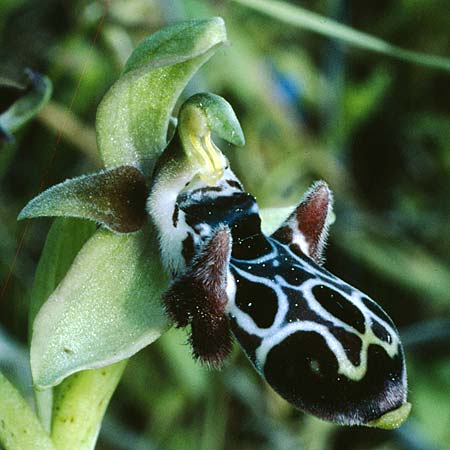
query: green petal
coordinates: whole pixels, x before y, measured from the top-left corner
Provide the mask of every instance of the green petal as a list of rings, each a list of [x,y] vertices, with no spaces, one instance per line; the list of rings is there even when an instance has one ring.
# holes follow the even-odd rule
[[[286,220],[295,208],[295,205],[289,207],[267,208],[262,208],[260,211],[261,222],[263,232],[267,235],[271,234]]]
[[[50,99],[52,91],[52,82],[46,77],[30,70],[25,72],[28,77],[31,85],[30,91],[25,95],[14,103],[4,112],[0,116],[0,136],[2,132],[7,138],[11,138],[11,134],[20,128],[35,116]]]
[[[155,160],[166,146],[169,124],[176,101],[187,83],[202,64],[208,60],[217,49],[226,39],[225,25],[220,17],[210,19],[185,21],[166,28],[145,39],[134,51],[127,62],[123,75],[110,89],[98,107],[96,124],[98,145],[106,167],[114,167],[120,165],[133,165],[139,167],[147,176],[151,171]]]
[[[134,167],[128,166],[123,166],[95,174],[83,176],[68,180],[50,188],[29,202],[19,215],[18,220],[46,216],[54,216],[77,217],[89,219],[100,222],[113,231],[121,233],[127,233],[139,230],[144,224],[146,219],[145,204],[148,192],[144,177],[140,171]]]
[[[102,367],[129,357],[158,338],[168,325],[160,300],[161,294],[169,282],[160,264],[155,233],[149,226],[138,232],[130,235],[117,235],[105,230],[99,230],[85,245],[78,255],[66,276],[38,313],[34,323],[31,347],[31,365],[34,382],[39,388],[46,388],[57,384],[69,375],[80,370]]]

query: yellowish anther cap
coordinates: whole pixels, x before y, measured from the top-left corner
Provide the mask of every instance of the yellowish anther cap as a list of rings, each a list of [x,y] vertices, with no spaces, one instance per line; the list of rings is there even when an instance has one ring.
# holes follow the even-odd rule
[[[202,137],[193,134],[189,134],[190,147],[186,148],[187,156],[192,162],[198,166],[200,178],[206,183],[210,185],[215,184],[223,175],[226,163],[225,159],[221,152],[212,141],[210,132],[208,132]]]
[[[211,133],[206,122],[206,117],[200,109],[194,106],[190,106],[184,109],[180,126],[180,133],[184,149],[189,160],[198,169],[200,178],[206,183],[210,185],[215,184],[223,175],[226,164],[226,160],[219,148],[213,142],[211,138]]]
[[[405,422],[409,415],[411,410],[411,403],[407,402],[395,410],[390,411],[379,418],[364,425],[369,427],[373,427],[388,430],[390,430],[398,428]]]

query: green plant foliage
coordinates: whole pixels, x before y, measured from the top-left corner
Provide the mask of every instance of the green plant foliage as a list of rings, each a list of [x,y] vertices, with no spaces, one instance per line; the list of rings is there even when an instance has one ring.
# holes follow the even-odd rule
[[[105,230],[99,230],[85,245],[78,255],[66,276],[38,313],[34,323],[31,347],[31,365],[34,382],[39,388],[53,387],[71,374],[77,371],[105,366],[129,357],[158,338],[168,326],[159,299],[168,282],[159,261],[155,234],[149,226],[138,232],[128,235],[117,235]]]
[[[450,60],[447,58],[406,50],[388,43],[386,41],[358,31],[303,8],[296,5],[292,5],[286,2],[270,0],[234,0],[234,1],[274,17],[295,26],[307,29],[314,32],[333,38],[363,49],[377,52],[402,60],[443,70],[450,72]]]
[[[82,250],[64,279],[41,309],[33,325],[33,336],[31,344],[31,363],[34,382],[40,389],[56,385],[69,375],[77,371],[105,366],[127,358],[159,337],[167,326],[160,302],[160,295],[169,282],[160,263],[158,246],[152,228],[148,226],[134,235],[117,236],[105,230],[99,231]],[[137,162],[122,141],[113,141],[114,150],[101,140],[107,134],[114,133],[118,107],[120,120],[127,120],[133,117],[139,128],[121,128],[122,139],[142,141],[159,136],[149,147],[139,147],[143,158],[152,161],[164,149],[171,111],[180,91],[195,71],[225,39],[224,21],[217,18],[204,21],[192,21],[169,28],[144,41],[131,56],[123,76],[109,91],[106,102],[112,101],[108,108],[102,103],[97,121],[99,145],[107,159],[116,155],[129,165]],[[137,169],[125,166],[68,181],[48,190],[32,201],[22,212],[19,218],[47,215],[76,216],[99,220],[112,230],[123,232],[136,231],[144,222],[145,183]],[[145,92],[158,92],[162,97],[145,101],[145,108],[152,111],[149,116],[143,113]],[[232,140],[239,140],[240,126],[235,124],[224,132],[232,132]],[[132,114],[122,110],[119,103],[125,100]],[[170,76],[162,72],[155,76],[155,67],[170,71]],[[133,92],[133,97],[125,97],[124,91]],[[165,80],[161,85],[154,85],[155,80]],[[135,86],[142,86],[144,91],[134,91]],[[142,115],[132,116],[140,111]]]
[[[32,329],[35,318],[40,309],[66,274],[80,249],[95,231],[95,223],[69,218],[59,218],[54,221],[49,232],[40,258],[31,292],[28,319],[29,327],[28,338],[31,343]],[[53,389],[35,390],[35,397],[37,413],[46,430],[50,432],[53,403]]]
[[[30,407],[21,395],[5,377],[0,371],[0,397],[1,401],[0,416],[0,442],[8,449],[20,449],[29,450],[33,449],[52,450],[54,449],[52,442],[39,421]]]
[[[295,207],[295,205],[290,207],[268,208],[264,208],[260,210],[261,222],[262,229],[265,234],[269,235],[276,230],[285,219],[291,214]]]
[[[173,26],[144,41],[130,57],[121,79],[113,86],[99,110],[97,125],[99,146],[107,166],[117,163],[117,154],[127,164],[98,173],[69,180],[47,190],[28,204],[19,215],[19,219],[46,216],[79,217],[99,221],[110,230],[125,234],[117,235],[105,229],[98,230],[82,248],[61,281],[62,275],[90,231],[82,227],[74,233],[74,241],[66,250],[60,238],[68,238],[71,222],[58,222],[50,234],[39,270],[30,311],[31,341],[30,357],[38,414],[58,449],[92,449],[96,442],[103,415],[125,367],[127,358],[157,339],[167,327],[167,320],[160,303],[160,295],[169,283],[160,262],[157,241],[151,225],[143,226],[146,220],[145,203],[147,192],[146,181],[139,169],[148,170],[165,147],[173,108],[180,92],[199,66],[211,56],[217,46],[226,41],[223,20],[217,18],[203,21],[192,21]],[[218,134],[236,143],[243,143],[242,130],[230,106],[218,97],[204,96],[207,126],[210,122]],[[121,140],[104,142],[104,137],[117,131],[117,118],[129,120],[129,125],[119,131]],[[207,116],[209,108],[220,114],[217,118]],[[121,145],[133,141],[133,150]],[[147,93],[158,93],[150,100],[145,97]],[[219,120],[222,116],[226,120],[223,125]],[[58,282],[56,290],[50,294]]]
[[[29,312],[29,336],[31,340],[31,328],[35,318],[39,310],[66,274],[78,252],[84,244],[95,231],[95,224],[91,222],[78,220],[69,218],[61,218],[54,221],[50,230],[37,267],[33,287],[31,293],[31,300]],[[70,239],[66,238],[70,235]]]
[[[98,107],[96,127],[98,143],[106,168],[127,164],[139,167],[145,174],[149,174],[156,158],[166,144],[169,125],[175,104],[186,84],[201,65],[208,60],[221,44],[226,40],[225,27],[222,19],[216,18],[200,21],[189,21],[171,26],[149,37],[138,46],[128,60],[121,78],[114,84]]]
[[[57,389],[54,400],[52,425],[51,430],[51,437],[56,450],[92,450],[95,446],[102,421],[110,399],[120,380],[126,365],[127,361],[123,361],[104,368],[77,373],[66,379]]]
[[[28,203],[18,216],[18,220],[47,216],[79,217],[100,222],[107,228],[113,231],[124,233],[134,232],[142,228],[146,220],[145,203],[148,193],[145,178],[139,170],[131,166],[121,166],[95,174],[83,176],[68,180],[50,188]]]
[[[390,431],[337,427],[294,411],[263,384],[237,348],[225,370],[216,374],[193,362],[183,331],[173,329],[132,358],[111,404],[97,444],[96,450],[188,449],[279,450],[307,449],[312,450],[401,450],[450,448],[449,419],[450,366],[448,333],[442,333],[436,323],[448,323],[449,311],[450,200],[449,95],[448,72],[367,49],[339,38],[342,28],[328,28],[331,23],[363,35],[425,54],[420,60],[434,62],[437,54],[448,58],[449,15],[446,0],[382,1],[277,1],[276,7],[292,6],[288,14],[264,13],[242,3],[201,0],[138,0],[53,2],[7,1],[0,2],[0,78],[19,80],[25,66],[51,77],[54,88],[52,99],[36,117],[14,133],[14,140],[0,146],[0,289],[4,289],[0,302],[0,325],[17,349],[26,340],[29,300],[35,315],[56,286],[40,277],[32,293],[34,276],[50,221],[33,221],[16,258],[25,223],[15,221],[19,211],[39,191],[43,177],[45,187],[84,173],[94,173],[102,168],[95,154],[95,113],[102,96],[122,73],[128,56],[144,37],[178,21],[223,16],[231,46],[223,46],[187,87],[186,97],[195,92],[214,92],[228,100],[237,113],[246,137],[246,151],[226,152],[236,173],[265,210],[296,204],[313,180],[325,179],[335,194],[336,221],[331,230],[327,255],[328,268],[375,297],[396,321],[405,344],[412,408],[411,419],[398,430]],[[91,220],[56,218],[51,234],[60,228],[54,252],[45,253],[37,271],[60,283],[79,248],[77,230],[88,227],[82,240],[88,239],[96,226]],[[2,390],[0,414],[11,412],[11,423],[19,427],[22,411],[3,409],[3,399],[15,399],[10,390]],[[9,375],[14,360],[0,353],[0,369]],[[1,94],[0,113],[6,111],[18,98]],[[321,20],[307,23],[308,14],[299,14],[299,7]],[[251,3],[260,9],[269,4],[263,0]],[[108,141],[108,126],[105,120],[104,141]],[[62,133],[54,156],[55,138]],[[5,282],[11,268],[13,272],[5,289]],[[280,211],[279,220],[286,218],[286,212]],[[169,136],[174,121],[169,119]],[[273,227],[279,224],[273,215]]]
[[[22,97],[15,102],[5,111],[0,116],[0,131],[10,138],[12,134],[23,126],[33,118],[43,107],[50,99],[52,92],[52,84],[49,78],[34,72],[28,69],[26,72],[31,86],[30,90]]]

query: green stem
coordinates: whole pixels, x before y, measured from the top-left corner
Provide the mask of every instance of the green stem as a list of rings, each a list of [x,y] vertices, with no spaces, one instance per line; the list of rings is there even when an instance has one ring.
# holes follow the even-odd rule
[[[71,376],[55,389],[53,412],[52,432],[51,437],[57,450],[90,450],[94,449],[103,418],[111,397],[114,392],[126,366],[126,360],[104,368],[80,372]]]
[[[38,419],[24,399],[9,381],[0,372],[0,443],[4,446],[6,450],[54,450],[54,447],[48,435],[43,428]]]
[[[223,386],[217,374],[212,374],[208,388],[208,394],[204,421],[200,447],[201,450],[220,450],[224,448],[226,435],[226,428],[228,416],[228,406]]]
[[[407,50],[389,43],[381,39],[359,31],[321,15],[312,12],[296,5],[292,5],[284,2],[271,0],[233,0],[236,2],[299,28],[303,28],[322,35],[339,40],[351,45],[390,56],[401,60],[450,72],[450,60],[447,58],[429,54]]]
[[[44,390],[39,390],[35,389],[34,392],[35,407],[37,415],[40,421],[47,433],[50,433],[51,429],[52,415],[53,393],[53,388],[49,388]]]

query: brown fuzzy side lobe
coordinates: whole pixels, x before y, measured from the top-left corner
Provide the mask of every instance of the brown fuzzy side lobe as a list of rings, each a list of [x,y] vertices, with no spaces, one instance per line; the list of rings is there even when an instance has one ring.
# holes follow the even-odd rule
[[[228,227],[220,227],[206,244],[184,273],[172,282],[168,290],[163,296],[163,300],[167,314],[175,323],[177,327],[184,327],[191,324],[191,334],[189,341],[192,346],[194,356],[204,362],[215,367],[220,367],[232,348],[232,340],[228,318],[225,309],[227,303],[226,282],[231,250],[231,235]]]
[[[295,241],[295,237],[299,233],[302,235],[308,245],[308,256],[312,258],[316,263],[321,264],[323,261],[323,252],[326,241],[328,230],[328,220],[332,205],[332,195],[326,183],[322,181],[314,183],[302,201],[284,223],[273,233],[271,237],[286,245],[296,254],[300,256],[304,253]]]
[[[327,185],[322,182],[318,182],[306,196],[306,197],[298,207],[295,212],[297,222],[299,230],[304,236],[309,246],[310,256],[317,262],[321,262],[323,249],[327,232],[327,221],[329,210],[329,204],[331,200],[330,196],[330,192]]]

